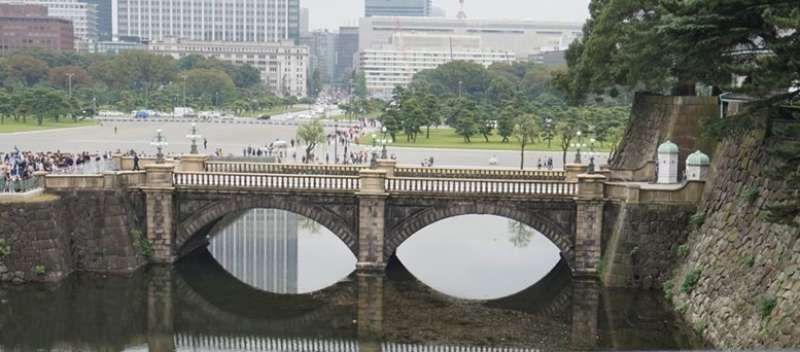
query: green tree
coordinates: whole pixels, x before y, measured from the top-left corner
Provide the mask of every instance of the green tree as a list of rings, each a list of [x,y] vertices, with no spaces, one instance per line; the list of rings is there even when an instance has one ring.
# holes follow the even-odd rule
[[[364,72],[353,72],[353,95],[361,99],[366,99],[368,94],[366,82],[366,77]]]
[[[475,105],[471,100],[464,97],[453,99],[450,104],[450,110],[447,118],[447,122],[455,131],[459,135],[463,137],[465,143],[471,143],[471,137],[478,132],[478,128],[477,119],[475,111]]]
[[[48,64],[44,61],[25,54],[14,54],[6,59],[4,65],[6,66],[5,71],[7,71],[8,77],[7,79],[18,81],[28,86],[32,86],[46,79],[49,68]]]
[[[188,96],[202,101],[210,106],[219,106],[226,102],[234,97],[236,89],[235,85],[231,78],[223,71],[215,69],[193,69],[185,72],[187,88],[186,93]]]
[[[566,109],[562,110],[557,113],[556,130],[561,142],[562,158],[563,165],[567,166],[567,152],[575,139],[578,135],[578,131],[585,130],[584,125],[584,112],[583,108],[570,107]]]
[[[514,136],[520,144],[520,170],[524,169],[524,153],[527,146],[535,141],[539,133],[539,117],[533,114],[527,113],[529,114],[523,114],[518,116],[515,122],[513,133]]]
[[[298,126],[296,138],[305,145],[306,159],[308,161],[312,160],[312,154],[317,145],[325,142],[326,138],[323,126],[320,121],[315,119],[301,124]]]
[[[110,73],[114,80],[135,91],[141,93],[144,99],[144,104],[149,106],[150,94],[161,86],[165,85],[175,80],[177,76],[177,68],[173,59],[170,57],[137,50],[129,50],[121,53],[114,57],[111,66],[112,72]]]

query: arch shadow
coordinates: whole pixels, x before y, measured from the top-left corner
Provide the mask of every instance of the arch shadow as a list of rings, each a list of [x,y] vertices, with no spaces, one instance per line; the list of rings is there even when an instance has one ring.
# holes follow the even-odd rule
[[[464,215],[495,215],[520,222],[534,229],[550,240],[560,250],[562,258],[572,267],[574,260],[574,235],[565,231],[558,224],[532,210],[497,204],[481,204],[481,202],[472,202],[468,203],[461,203],[450,206],[439,206],[427,208],[412,215],[391,228],[384,243],[384,258],[390,258],[396,251],[398,247],[415,234],[424,228],[437,222],[449,218]]]
[[[318,223],[329,230],[345,244],[356,257],[358,252],[358,244],[356,230],[340,215],[329,209],[302,199],[292,197],[288,198],[269,196],[253,196],[251,197],[235,197],[219,200],[195,212],[177,226],[176,235],[174,245],[175,251],[180,256],[187,254],[191,251],[184,250],[187,244],[197,243],[197,238],[201,237],[226,215],[238,213],[253,209],[275,209],[287,211],[306,217]]]
[[[216,262],[207,250],[199,250],[191,253],[176,264],[177,274],[175,279],[177,299],[186,306],[184,316],[180,319],[182,330],[191,332],[226,333],[240,332],[259,333],[267,332],[294,335],[304,335],[309,332],[316,334],[329,335],[349,334],[355,307],[355,284],[351,281],[344,281],[314,293],[291,295],[276,294],[256,289],[239,280],[228,272]],[[350,303],[343,305],[330,304],[332,301]]]

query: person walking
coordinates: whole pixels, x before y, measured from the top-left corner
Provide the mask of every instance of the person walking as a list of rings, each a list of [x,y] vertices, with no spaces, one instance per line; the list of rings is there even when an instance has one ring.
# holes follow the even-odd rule
[[[138,154],[134,153],[133,164],[133,171],[139,171],[140,169],[139,164],[140,158],[139,160]]]

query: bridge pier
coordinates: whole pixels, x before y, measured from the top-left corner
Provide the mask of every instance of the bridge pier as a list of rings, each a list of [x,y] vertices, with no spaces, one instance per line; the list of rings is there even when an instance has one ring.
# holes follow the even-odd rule
[[[141,188],[145,194],[146,212],[146,237],[150,244],[152,249],[151,261],[157,263],[173,263],[176,259],[174,244],[174,230],[173,221],[175,212],[173,198],[174,191],[173,176],[175,166],[171,164],[154,164],[145,166],[146,174],[146,185]]]
[[[383,253],[386,200],[388,196],[385,186],[387,172],[384,170],[366,169],[360,171],[359,175],[361,184],[359,192],[356,194],[359,200],[358,221],[358,260],[357,267],[359,271],[385,271],[385,262]]]
[[[601,254],[604,204],[604,176],[592,174],[578,175],[578,194],[576,201],[575,260],[574,272],[576,276],[582,276],[597,277]]]
[[[165,266],[159,266],[151,268],[151,275],[149,279],[147,293],[147,340],[148,350],[152,352],[160,352],[175,351],[174,334],[173,289],[173,272],[171,267]]]

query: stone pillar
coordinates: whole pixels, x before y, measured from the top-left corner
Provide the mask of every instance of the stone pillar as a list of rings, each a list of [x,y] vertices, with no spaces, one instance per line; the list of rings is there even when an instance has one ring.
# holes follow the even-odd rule
[[[596,347],[598,339],[598,320],[599,290],[598,283],[594,280],[574,280],[573,287],[571,347],[575,350],[591,350]]]
[[[181,156],[179,165],[178,167],[179,171],[192,172],[202,172],[206,171],[206,163],[208,159],[208,155],[194,154],[189,154]]]
[[[357,328],[360,351],[364,351],[363,347],[367,347],[368,351],[380,352],[380,342],[383,337],[383,309],[384,275],[381,273],[371,273],[359,272],[357,275],[358,294],[357,317]]]
[[[112,155],[112,166],[113,170],[118,171],[122,170],[123,163],[122,165],[123,154],[119,153],[116,153]]]
[[[170,352],[175,351],[174,336],[173,288],[172,271],[170,267],[164,266],[151,267],[151,272],[152,276],[149,277],[147,293],[147,340],[148,350],[152,352]]]
[[[386,171],[382,170],[365,169],[360,171],[360,190],[357,194],[359,201],[358,230],[358,261],[357,268],[361,271],[371,271],[375,270],[382,271],[386,268],[383,252],[384,238],[384,223],[385,205],[388,194],[385,189],[386,177]]]
[[[152,164],[146,166],[146,183],[142,189],[145,193],[146,209],[147,238],[151,245],[153,250],[151,261],[157,263],[171,263],[175,261],[174,237],[173,218],[174,220],[173,185],[173,175],[175,166],[171,164]]]
[[[386,172],[386,177],[389,178],[394,177],[394,171],[396,167],[397,162],[395,160],[389,159],[378,159],[377,162],[376,166],[378,170],[382,170]]]
[[[574,273],[579,277],[584,276],[597,277],[599,265],[601,253],[604,203],[604,185],[605,177],[600,175],[584,175],[578,175],[578,195],[576,199],[577,205],[576,224]]]
[[[33,174],[38,183],[38,186],[42,188],[42,189],[46,189],[46,181],[45,179],[48,174],[48,172],[44,171],[37,171],[33,173]]]
[[[581,164],[566,164],[565,167],[565,174],[567,182],[578,182],[578,175],[585,174],[588,170],[588,166]]]

